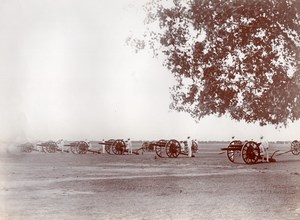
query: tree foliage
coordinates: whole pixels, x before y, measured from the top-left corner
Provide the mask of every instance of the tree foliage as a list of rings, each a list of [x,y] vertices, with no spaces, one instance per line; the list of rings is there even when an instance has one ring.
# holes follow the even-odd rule
[[[191,0],[181,1],[177,0],[169,1],[152,0],[145,7],[148,14],[147,19],[148,30],[143,40],[156,52],[164,54],[164,64],[174,75],[177,83],[171,90],[173,100],[171,107],[176,110],[187,112],[198,121],[201,117],[213,114],[220,116],[227,115],[236,120],[244,120],[248,122],[258,122],[262,125],[270,124],[279,125],[285,125],[290,121],[294,121],[300,118],[300,74],[299,70],[300,40],[300,10],[299,1],[295,0]],[[159,30],[154,26],[159,25]]]

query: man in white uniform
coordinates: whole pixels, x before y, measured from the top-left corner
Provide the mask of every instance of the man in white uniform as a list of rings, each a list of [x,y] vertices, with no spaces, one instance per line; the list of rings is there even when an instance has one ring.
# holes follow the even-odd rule
[[[261,143],[260,146],[261,156],[264,156],[264,160],[266,160],[266,162],[269,162],[269,156],[268,152],[269,144],[267,140],[266,140],[262,135],[260,139]]]
[[[102,147],[102,153],[105,153],[105,144],[103,144]],[[105,139],[102,139],[102,143],[105,143]]]
[[[192,141],[189,136],[188,138],[187,136],[187,145],[188,153],[188,157],[192,157]]]
[[[129,154],[132,154],[132,143],[130,139],[131,138],[128,138],[127,142],[126,146],[127,145],[126,147]]]
[[[59,146],[61,150],[62,154],[64,151],[64,141],[62,138],[59,142]]]

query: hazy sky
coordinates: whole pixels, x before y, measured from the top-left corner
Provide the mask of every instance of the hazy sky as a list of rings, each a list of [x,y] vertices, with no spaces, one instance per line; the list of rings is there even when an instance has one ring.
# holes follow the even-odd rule
[[[29,0],[25,1],[17,0],[0,0],[0,140],[10,141],[37,140],[56,140],[62,138],[69,140],[85,139],[94,140],[102,140],[102,138],[114,138],[151,139],[169,138],[184,139],[188,135],[201,140],[228,140],[234,135],[240,139],[257,139],[260,135],[264,135],[270,140],[291,140],[300,138],[300,123],[290,124],[288,128],[277,130],[272,126],[262,128],[257,125],[234,122],[227,118],[206,117],[197,124],[188,114],[180,113],[169,110],[170,99],[169,88],[173,82],[172,75],[161,65],[162,61],[152,57],[152,53],[145,51],[137,54],[125,43],[127,36],[142,33],[144,14],[141,6],[146,0]]]

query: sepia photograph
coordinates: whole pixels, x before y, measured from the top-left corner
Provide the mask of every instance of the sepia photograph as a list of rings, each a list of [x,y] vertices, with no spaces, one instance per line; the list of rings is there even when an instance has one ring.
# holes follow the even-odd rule
[[[84,0],[0,0],[0,220],[80,220],[84,219],[163,220],[300,220],[300,0]]]

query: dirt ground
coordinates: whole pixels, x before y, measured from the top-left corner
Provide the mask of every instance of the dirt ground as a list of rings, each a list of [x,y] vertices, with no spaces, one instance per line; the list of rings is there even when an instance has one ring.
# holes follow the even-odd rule
[[[68,153],[60,153],[48,154],[36,152],[28,153],[19,153],[13,152],[0,154],[0,219],[45,219],[152,219],[269,219],[300,219],[300,156],[295,156],[289,153],[276,157],[277,163],[261,163],[253,165],[246,165],[242,163],[233,164],[227,159],[226,154],[220,154],[220,147],[226,147],[219,144],[203,144],[199,146],[199,151],[194,158],[188,158],[184,156],[174,159],[164,158],[155,158],[155,153],[149,152],[139,155],[118,155],[96,154],[76,155]],[[289,150],[289,144],[275,145],[271,144],[270,151],[278,149],[282,152]]]

